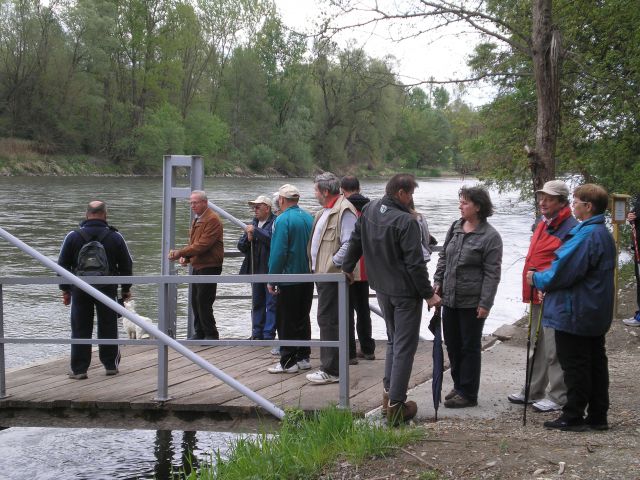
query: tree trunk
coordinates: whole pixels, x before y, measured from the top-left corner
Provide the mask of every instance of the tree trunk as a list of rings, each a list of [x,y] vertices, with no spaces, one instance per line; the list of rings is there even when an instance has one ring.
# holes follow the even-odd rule
[[[541,189],[545,182],[555,178],[555,152],[559,123],[559,104],[560,94],[559,83],[561,63],[561,37],[559,31],[555,30],[552,21],[552,0],[534,0],[533,5],[532,54],[533,66],[537,95],[537,111],[536,142],[535,151],[531,154],[530,166],[532,171],[534,191]]]

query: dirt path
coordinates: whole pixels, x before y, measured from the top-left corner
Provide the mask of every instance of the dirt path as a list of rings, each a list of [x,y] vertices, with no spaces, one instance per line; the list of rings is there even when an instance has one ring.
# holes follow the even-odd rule
[[[387,479],[590,479],[640,479],[640,328],[626,327],[618,318],[607,335],[607,350],[609,359],[611,408],[609,414],[610,430],[605,432],[586,432],[580,433],[547,431],[542,426],[544,421],[555,418],[559,413],[534,413],[529,409],[527,427],[522,427],[522,408],[496,403],[497,414],[491,419],[468,417],[440,419],[436,424],[426,419],[418,422],[427,432],[425,440],[395,452],[391,457],[373,459],[358,467],[343,463],[322,479],[382,480]],[[635,286],[621,293],[620,318],[630,317],[634,309]],[[516,344],[525,345],[525,326],[518,327],[513,338],[495,348]],[[511,392],[505,387],[504,396]]]

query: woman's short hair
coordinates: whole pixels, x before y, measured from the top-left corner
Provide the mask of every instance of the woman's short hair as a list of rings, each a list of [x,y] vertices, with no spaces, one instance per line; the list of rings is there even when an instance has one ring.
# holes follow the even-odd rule
[[[494,214],[494,208],[488,191],[485,187],[478,185],[470,187],[464,186],[459,190],[459,197],[472,202],[475,205],[479,207],[478,216],[482,222]]]
[[[396,174],[387,182],[385,190],[386,195],[392,196],[396,194],[401,190],[410,193],[414,191],[418,186],[418,184],[415,179],[415,176],[411,174]]]
[[[585,184],[578,187],[574,190],[573,197],[578,199],[581,201],[591,203],[594,209],[594,215],[596,215],[604,213],[608,206],[609,198],[607,191],[602,186],[595,184]]]

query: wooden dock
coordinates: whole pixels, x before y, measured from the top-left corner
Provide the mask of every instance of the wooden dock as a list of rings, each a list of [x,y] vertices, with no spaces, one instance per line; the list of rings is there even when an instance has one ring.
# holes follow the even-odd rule
[[[0,400],[0,427],[22,426],[132,428],[191,430],[250,431],[268,427],[275,419],[248,399],[172,350],[169,354],[169,401],[155,401],[157,382],[157,348],[152,346],[123,346],[119,375],[106,377],[95,350],[87,380],[67,379],[68,357],[6,372],[7,398]],[[294,374],[269,374],[266,369],[277,362],[278,357],[271,356],[269,347],[210,346],[201,346],[192,349],[211,363],[281,408],[295,407],[310,412],[338,402],[338,384],[324,385],[311,384],[305,379],[306,370]],[[356,414],[363,414],[380,406],[386,344],[378,341],[375,361],[360,360],[359,364],[350,367],[350,407]],[[432,368],[431,351],[433,342],[421,341],[416,355],[409,388],[431,379]],[[313,348],[311,359],[313,371],[320,365],[318,348]]]

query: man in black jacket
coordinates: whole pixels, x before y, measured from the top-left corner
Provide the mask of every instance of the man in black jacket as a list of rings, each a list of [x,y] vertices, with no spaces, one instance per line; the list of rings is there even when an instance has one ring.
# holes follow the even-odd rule
[[[59,255],[58,264],[71,272],[76,273],[80,251],[85,244],[92,240],[100,241],[108,258],[109,275],[118,276],[132,276],[132,260],[126,243],[121,234],[107,223],[107,208],[104,202],[95,200],[89,203],[86,212],[86,220],[80,223],[80,229],[69,232],[65,238]],[[98,338],[113,339],[118,338],[117,313],[82,290],[72,285],[60,285],[65,306],[71,304],[71,326],[72,338],[77,339],[91,338],[93,330],[94,306],[96,310],[98,325],[97,330]],[[71,365],[68,377],[74,379],[86,379],[91,360],[91,345],[82,345],[72,344],[71,349]],[[106,375],[117,375],[120,356],[118,345],[99,345],[99,357],[106,370]],[[115,301],[117,297],[117,285],[96,285],[97,289]],[[130,284],[121,284],[122,299],[131,298]]]
[[[367,275],[372,289],[376,291],[378,301],[384,315],[388,336],[384,378],[382,407],[389,423],[395,425],[415,417],[418,408],[414,401],[406,401],[408,384],[419,337],[423,298],[429,307],[440,305],[440,297],[433,292],[421,246],[421,229],[409,208],[412,203],[414,190],[418,186],[414,176],[407,174],[397,174],[390,179],[386,186],[386,194],[382,199],[373,201],[364,207],[362,214],[358,219],[342,266],[343,270],[350,278],[357,262],[362,255],[367,259]]]
[[[269,259],[273,224],[276,218],[272,211],[272,200],[266,196],[260,195],[254,200],[247,203],[255,211],[255,215],[238,242],[237,247],[240,252],[244,252],[245,256],[239,274],[268,274],[268,263]],[[267,283],[252,283],[252,336],[248,339],[259,340],[271,340],[275,338],[276,328],[276,297],[268,292]]]

